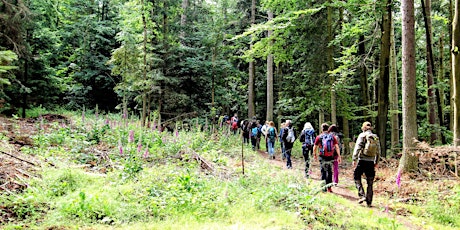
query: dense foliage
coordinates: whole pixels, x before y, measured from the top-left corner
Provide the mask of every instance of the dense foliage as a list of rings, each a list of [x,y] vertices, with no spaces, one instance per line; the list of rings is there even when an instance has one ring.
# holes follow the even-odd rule
[[[363,119],[374,120],[377,115],[377,96],[382,15],[386,7],[384,1],[358,0],[349,1],[303,0],[299,1],[267,0],[256,1],[256,24],[251,25],[251,2],[236,0],[205,1],[181,0],[110,0],[88,1],[73,0],[55,1],[13,1],[5,0],[0,3],[1,34],[0,49],[14,51],[20,58],[8,65],[18,66],[7,75],[0,73],[3,83],[7,79],[10,84],[1,84],[1,112],[8,114],[25,114],[24,109],[40,106],[51,108],[56,106],[82,110],[86,108],[137,114],[146,108],[150,119],[156,110],[164,121],[192,111],[212,119],[219,115],[239,113],[242,118],[247,117],[248,61],[255,61],[256,114],[261,120],[265,117],[267,100],[266,57],[273,53],[275,66],[275,121],[290,118],[300,127],[302,122],[311,121],[317,128],[318,116],[325,116],[323,121],[333,121],[332,110],[337,109],[337,124],[350,120],[350,133],[356,133]],[[432,124],[427,121],[428,104],[425,55],[417,55],[417,102],[420,139],[428,138],[433,129],[440,131],[450,140],[449,124],[451,120],[449,102],[450,90],[449,79],[450,73],[448,39],[450,19],[448,0],[434,2],[432,8],[433,49],[436,62],[436,80],[431,87],[437,89],[439,111],[445,111],[439,118],[442,123]],[[391,8],[393,12],[395,47],[399,52],[401,34],[398,2],[393,0]],[[421,54],[425,52],[424,28],[420,26],[417,30],[417,48]],[[266,20],[266,11],[272,11],[276,17],[270,21]],[[416,14],[419,24],[423,24],[422,14]],[[273,29],[273,35],[267,39],[266,32]],[[400,53],[396,52],[396,60],[400,60]]]

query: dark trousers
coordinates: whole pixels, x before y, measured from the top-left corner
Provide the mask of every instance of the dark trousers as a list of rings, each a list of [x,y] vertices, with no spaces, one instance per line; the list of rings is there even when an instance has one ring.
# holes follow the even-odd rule
[[[285,143],[285,154],[287,162],[286,164],[287,168],[292,168],[291,154],[292,152],[293,144],[291,143]]]
[[[258,148],[257,137],[251,137],[251,141],[252,147],[253,150],[257,150]]]
[[[332,183],[332,175],[333,159],[328,159],[320,158],[320,165],[321,175],[321,179],[325,181],[325,185],[326,185],[324,189],[326,192],[327,187],[330,187]]]
[[[358,194],[360,198],[366,198],[366,202],[369,206],[370,205],[372,204],[373,196],[373,182],[375,177],[375,173],[374,162],[372,161],[367,161],[359,160],[357,166],[354,171],[354,178],[356,187],[358,190]],[[365,174],[367,183],[367,189],[365,194],[364,189],[362,183],[361,178],[363,174]]]
[[[302,151],[305,163],[305,173],[306,177],[309,177],[310,159],[313,151],[313,147],[311,146],[303,146],[302,149]]]

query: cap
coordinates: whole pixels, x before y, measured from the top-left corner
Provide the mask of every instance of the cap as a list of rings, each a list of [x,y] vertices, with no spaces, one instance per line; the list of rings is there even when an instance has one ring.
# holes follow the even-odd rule
[[[372,126],[370,122],[367,121],[363,123],[361,128],[364,132],[364,130],[368,130],[368,129],[372,128]]]

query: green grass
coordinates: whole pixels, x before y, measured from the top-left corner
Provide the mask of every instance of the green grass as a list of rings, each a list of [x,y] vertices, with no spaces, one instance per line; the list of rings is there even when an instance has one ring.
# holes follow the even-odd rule
[[[13,210],[12,218],[1,227],[5,229],[49,229],[53,228],[68,229],[408,229],[412,227],[436,229],[454,229],[459,227],[459,187],[453,187],[451,193],[441,194],[434,192],[425,195],[428,201],[424,206],[389,202],[389,211],[366,208],[334,194],[321,193],[321,181],[305,181],[302,172],[287,170],[275,165],[251,150],[249,146],[244,146],[245,164],[245,175],[242,175],[241,158],[241,143],[238,137],[222,133],[216,136],[201,131],[160,133],[155,130],[140,128],[136,122],[121,122],[119,117],[112,115],[103,116],[116,121],[118,125],[105,124],[104,119],[90,114],[86,115],[84,125],[80,114],[67,114],[72,120],[71,125],[48,124],[47,130],[34,135],[35,146],[21,149],[25,153],[52,162],[54,166],[43,164],[40,177],[27,179],[28,187],[24,192],[12,195],[0,194],[0,204],[8,210]],[[191,156],[196,152],[214,166],[215,172],[204,170]],[[98,156],[104,150],[112,162],[100,161]],[[396,214],[402,210],[409,215],[404,220]],[[92,168],[90,162],[100,162]],[[99,173],[103,167],[107,173]],[[102,150],[93,150],[102,146]]]

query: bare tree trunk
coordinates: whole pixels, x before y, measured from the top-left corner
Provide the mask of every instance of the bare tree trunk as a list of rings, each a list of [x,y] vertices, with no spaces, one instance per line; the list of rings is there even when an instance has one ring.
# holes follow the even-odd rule
[[[453,119],[453,132],[454,136],[453,143],[454,146],[460,146],[460,55],[459,51],[460,43],[460,21],[459,23],[460,17],[460,0],[455,0],[455,10],[454,17],[452,23],[452,48],[451,52],[452,58],[452,72],[453,86],[452,84],[453,92],[452,98],[453,104],[453,110],[454,114]]]
[[[390,98],[390,113],[391,119],[390,117],[391,123],[391,144],[392,154],[396,153],[399,146],[399,99],[399,90],[397,69],[395,41],[394,36],[394,23],[392,19],[391,28],[390,43],[391,43],[390,58],[391,63],[390,68],[390,94],[389,92]]]
[[[392,15],[391,0],[387,0],[385,10],[382,15],[382,25],[381,32],[382,36],[381,41],[380,69],[380,75],[378,81],[378,96],[377,94],[378,102],[378,112],[376,126],[378,135],[380,139],[381,153],[381,157],[386,157],[386,132],[388,115],[389,101],[389,89],[390,67],[390,35]]]
[[[450,79],[450,83],[451,87],[450,88],[450,94],[449,103],[450,107],[449,120],[449,127],[453,132],[454,122],[454,105],[453,98],[452,100],[454,94],[453,81],[454,74],[452,73],[451,72]],[[454,15],[453,0],[449,0],[449,19],[450,24],[449,29],[449,36],[451,43],[453,40],[453,23]],[[450,61],[450,65],[452,68],[453,64],[453,55],[451,55]]]
[[[343,142],[343,151],[344,151],[343,155],[346,155],[350,153],[350,145],[349,147],[350,137],[349,122],[347,117],[345,115],[343,118],[343,129],[342,127],[344,137]]]
[[[249,64],[249,71],[248,92],[248,117],[252,117],[255,116],[255,88],[254,90],[255,84],[255,70],[254,61],[250,61]],[[251,24],[254,25],[255,23],[256,0],[252,0],[251,9]],[[251,41],[250,47],[252,50],[252,43]]]
[[[273,67],[273,54],[269,54],[267,57],[267,109],[266,120],[271,121],[273,120],[273,106],[274,102],[273,93],[273,76],[274,72]],[[273,20],[273,12],[269,11],[268,12],[268,21]],[[268,33],[268,37],[270,37],[271,36],[273,31],[269,29]],[[272,42],[269,43],[272,44]]]
[[[415,27],[414,4],[414,0],[401,0],[402,24],[402,90],[403,134],[403,155],[400,162],[400,169],[407,171],[413,171],[418,169],[418,158],[413,154],[415,145],[414,141],[417,137],[416,108],[416,84],[415,39]]]
[[[440,86],[436,92],[438,119],[440,128],[438,134],[441,138],[442,143],[443,145],[447,143],[446,137],[443,132],[441,128],[445,126],[445,115],[443,109],[444,111],[445,103],[445,94],[444,87]],[[439,44],[440,48],[439,53],[439,67],[437,83],[439,85],[444,82],[444,66],[443,68],[444,63],[443,59],[444,55],[444,44],[443,40],[444,34],[441,34]]]
[[[181,19],[180,23],[181,27],[180,37],[182,41],[182,43],[185,38],[185,30],[184,30],[187,23],[187,16],[186,14],[189,3],[188,0],[182,0],[182,6],[181,4],[182,10]]]
[[[437,124],[436,117],[437,119],[436,108],[437,108],[436,104],[435,89],[433,88],[434,82],[434,64],[432,48],[431,20],[431,0],[421,0],[422,9],[423,17],[424,15],[426,42],[426,48],[427,70],[427,77],[428,99],[428,118],[431,129],[430,141],[432,145],[438,138],[436,130]]]
[[[370,99],[369,86],[367,77],[367,69],[365,64],[364,63],[364,59],[366,54],[365,45],[365,39],[364,35],[361,35],[359,39],[358,52],[363,64],[362,63],[361,70],[360,79],[361,97],[365,106],[368,107],[370,106]],[[363,117],[367,117],[369,114],[367,110],[363,110]]]
[[[334,68],[334,61],[333,57],[334,53],[334,47],[329,43],[332,41],[333,37],[333,23],[332,18],[333,14],[332,9],[334,9],[330,6],[328,6],[327,9],[327,28],[328,38],[327,36],[329,46],[328,46],[327,50],[328,70],[333,70]],[[334,75],[331,75],[331,88],[330,92],[331,100],[331,123],[333,124],[337,124],[337,113],[336,94],[334,85],[335,79]],[[333,1],[329,0],[329,4]]]
[[[141,0],[142,9],[141,16],[142,14],[143,32],[143,80],[146,81],[147,79],[147,30],[147,26],[144,9],[144,0]],[[141,123],[142,127],[145,127],[147,110],[147,90],[144,86],[144,88],[142,92],[142,108]]]

